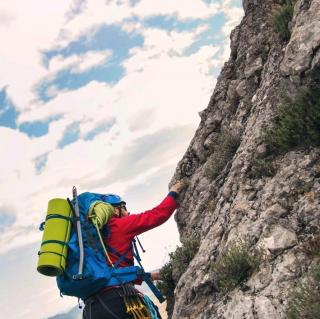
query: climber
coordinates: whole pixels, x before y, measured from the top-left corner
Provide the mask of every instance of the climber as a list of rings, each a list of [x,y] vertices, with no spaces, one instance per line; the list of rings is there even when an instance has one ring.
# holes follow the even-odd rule
[[[104,242],[107,248],[111,263],[115,263],[120,267],[125,267],[134,265],[132,246],[136,236],[160,225],[167,221],[178,206],[177,199],[179,194],[186,186],[186,182],[179,181],[171,187],[167,196],[159,205],[152,209],[139,214],[129,214],[124,201],[119,196],[115,196],[115,200],[112,204],[114,211],[114,215],[107,224],[108,230],[104,237]],[[128,304],[122,286],[112,286],[104,288],[97,294],[85,300],[85,307],[83,313],[83,319],[94,319],[113,318],[117,319],[146,318],[156,318],[161,319],[158,309],[149,299],[145,300],[143,304],[148,304],[149,316],[148,312],[144,317],[135,315],[135,308],[140,306],[136,304]],[[141,282],[134,282],[125,288],[130,295],[135,294],[139,295],[143,301],[143,294],[136,289],[133,284],[141,284]],[[152,280],[161,280],[159,272],[154,272],[150,274]]]

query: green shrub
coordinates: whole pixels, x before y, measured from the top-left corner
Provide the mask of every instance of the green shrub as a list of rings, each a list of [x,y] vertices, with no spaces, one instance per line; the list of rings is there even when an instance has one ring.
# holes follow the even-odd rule
[[[291,3],[289,3],[282,6],[281,9],[273,14],[273,23],[275,31],[279,34],[282,40],[287,41],[290,39],[291,34],[288,25],[291,20],[292,20],[293,16],[293,7]]]
[[[200,240],[197,238],[190,238],[182,242],[182,246],[177,248],[175,251],[169,254],[169,262],[164,265],[160,270],[161,281],[157,281],[157,287],[166,298],[167,302],[167,312],[170,319],[173,310],[174,302],[174,290],[177,283],[182,275],[187,269],[190,263],[198,251],[200,244]]]
[[[238,134],[225,131],[223,131],[218,139],[217,144],[215,147],[214,152],[212,159],[213,165],[207,171],[208,176],[212,179],[216,178],[221,172],[229,161],[231,160],[234,155],[240,144],[240,138]]]
[[[214,276],[214,282],[215,286],[220,292],[224,293],[233,289],[239,284],[248,278],[251,274],[259,265],[261,261],[262,256],[261,252],[257,250],[251,251],[249,247],[248,243],[241,241],[233,243],[229,246],[225,252],[223,252],[211,266],[211,270]]]
[[[320,319],[320,287],[319,289],[320,281],[320,265],[317,265],[314,269],[310,271],[305,282],[298,285],[291,293],[289,299],[288,306],[286,312],[286,318],[291,319]]]
[[[177,282],[182,275],[187,269],[190,263],[198,251],[200,244],[200,240],[197,238],[191,238],[184,241],[181,247],[178,247],[172,256],[172,264],[176,277]]]
[[[175,283],[173,279],[173,271],[172,267],[171,254],[170,255],[170,261],[163,266],[160,271],[161,281],[158,281],[156,284],[157,287],[165,297],[167,302],[166,307],[167,312],[169,316],[170,317],[171,317],[174,305],[174,295]]]
[[[312,257],[320,257],[320,235],[317,235],[307,240],[302,246],[303,251]]]
[[[276,171],[276,169],[273,164],[271,160],[272,159],[262,158],[258,158],[253,161],[253,162],[248,175],[249,175],[250,178],[260,178],[264,176],[271,177],[275,175]]]
[[[275,127],[266,131],[265,139],[268,154],[282,153],[299,146],[303,147],[316,146],[320,145],[320,88],[310,88],[308,89],[300,90],[294,99],[287,97],[284,102],[279,108],[278,116],[276,119]]]

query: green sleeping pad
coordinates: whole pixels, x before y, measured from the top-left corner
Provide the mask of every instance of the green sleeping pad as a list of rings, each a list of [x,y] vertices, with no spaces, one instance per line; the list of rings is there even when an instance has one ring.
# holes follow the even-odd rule
[[[57,198],[49,201],[43,236],[39,256],[37,270],[42,274],[48,276],[55,276],[63,274],[66,266],[66,262],[68,246],[72,224],[72,212],[68,200]]]

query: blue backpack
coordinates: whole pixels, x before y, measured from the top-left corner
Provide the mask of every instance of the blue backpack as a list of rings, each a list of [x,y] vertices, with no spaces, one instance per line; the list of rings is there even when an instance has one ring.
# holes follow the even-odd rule
[[[164,299],[160,292],[154,285],[150,278],[150,274],[145,272],[141,264],[141,260],[134,240],[133,247],[129,247],[128,251],[133,249],[133,254],[138,262],[139,266],[118,267],[121,261],[125,260],[125,255],[119,255],[119,260],[115,263],[113,267],[107,264],[101,235],[98,230],[88,218],[88,212],[92,203],[96,201],[110,202],[108,195],[85,192],[77,196],[75,186],[73,192],[73,201],[68,200],[74,215],[74,224],[68,244],[68,251],[66,263],[66,268],[63,274],[56,277],[57,284],[62,295],[74,296],[84,300],[97,293],[105,287],[112,286],[120,286],[138,279],[144,280],[161,303]],[[104,231],[108,231],[108,226],[104,226]]]

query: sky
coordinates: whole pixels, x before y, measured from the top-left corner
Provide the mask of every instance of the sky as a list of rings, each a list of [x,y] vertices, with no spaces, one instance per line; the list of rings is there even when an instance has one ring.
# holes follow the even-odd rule
[[[138,213],[156,206],[165,196],[176,166],[186,150],[200,121],[199,112],[206,108],[222,66],[229,56],[229,38],[231,30],[240,22],[243,14],[241,0],[165,0],[157,1],[137,0],[31,0],[27,1],[12,0],[0,2],[0,152],[1,156],[0,193],[0,307],[5,318],[45,319],[68,310],[77,303],[74,298],[61,298],[52,278],[43,277],[36,273],[37,254],[42,234],[37,228],[46,215],[47,203],[51,198],[70,198],[72,186],[77,186],[79,193],[86,191],[120,194],[124,198],[131,213]],[[173,217],[167,223],[141,236],[141,240],[147,251],[143,257],[145,269],[157,269],[168,260],[168,255],[179,243],[179,236]],[[12,302],[23,306],[12,310]]]

